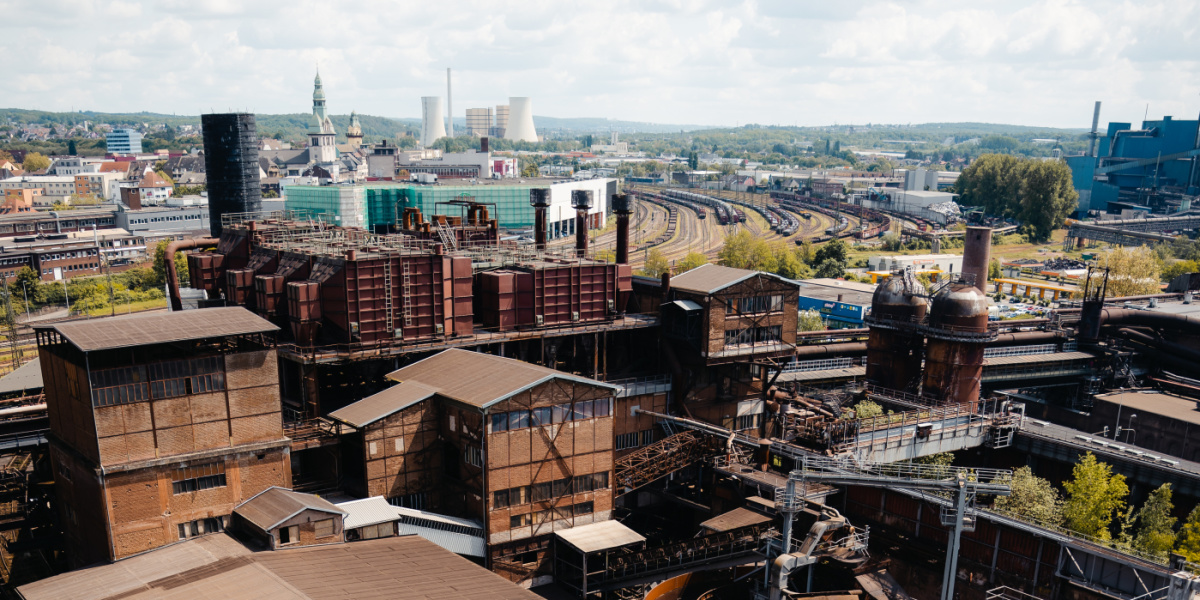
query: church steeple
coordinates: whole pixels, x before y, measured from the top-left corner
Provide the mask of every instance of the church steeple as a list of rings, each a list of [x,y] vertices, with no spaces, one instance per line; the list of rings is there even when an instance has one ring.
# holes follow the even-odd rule
[[[313,104],[313,112],[308,129],[309,139],[310,157],[315,163],[322,164],[333,162],[337,156],[337,151],[335,146],[336,134],[331,121],[327,114],[325,96],[318,69],[314,81]]]
[[[325,96],[318,68],[314,81],[313,104],[313,111],[323,122],[326,117]]]

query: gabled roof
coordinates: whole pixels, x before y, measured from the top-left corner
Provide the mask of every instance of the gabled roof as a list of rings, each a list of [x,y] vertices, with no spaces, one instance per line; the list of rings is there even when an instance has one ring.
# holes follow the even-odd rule
[[[167,182],[161,175],[154,171],[151,171],[143,177],[138,186],[140,188],[150,188],[173,187],[171,183]]]
[[[347,514],[331,503],[315,495],[296,492],[276,486],[272,486],[235,507],[233,511],[265,531],[270,531],[284,522],[306,510],[312,510],[345,516]]]
[[[83,352],[201,339],[208,339],[255,333],[277,332],[278,327],[241,307],[223,307],[143,315],[134,315],[82,321],[35,325],[35,329],[53,329]]]
[[[794,283],[785,278],[770,273],[727,267],[709,263],[688,271],[671,279],[670,284],[671,288],[703,294],[711,294],[757,275],[763,275],[787,283]]]
[[[554,532],[560,539],[581,552],[588,553],[616,548],[645,541],[645,538],[635,531],[615,520],[610,520]]]
[[[330,418],[360,428],[391,415],[433,396],[437,390],[413,381],[392,386],[378,393],[330,413]]]
[[[414,382],[435,390],[439,395],[480,408],[484,408],[550,380],[558,379],[617,390],[616,386],[513,359],[458,349],[450,349],[388,374],[387,378],[405,385]]]

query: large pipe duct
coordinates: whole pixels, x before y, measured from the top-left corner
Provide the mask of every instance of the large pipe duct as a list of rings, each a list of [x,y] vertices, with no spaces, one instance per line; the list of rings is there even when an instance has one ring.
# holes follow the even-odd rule
[[[629,196],[625,194],[615,194],[612,198],[612,206],[617,218],[616,237],[616,264],[628,264],[629,244],[629,220],[631,212],[631,200]]]
[[[1130,309],[1104,308],[1100,310],[1099,325],[1143,326],[1173,331],[1183,331],[1193,334],[1200,334],[1200,316],[1165,313],[1144,310]]]
[[[576,210],[576,251],[579,257],[585,257],[587,253],[589,240],[588,233],[588,213],[592,205],[593,195],[592,191],[588,190],[573,190],[571,193],[571,204]]]
[[[534,207],[535,216],[534,233],[536,250],[540,252],[545,251],[547,246],[547,212],[550,205],[551,195],[549,188],[534,188],[530,190],[530,204]]]
[[[175,261],[175,253],[181,250],[212,246],[215,247],[220,241],[215,238],[201,238],[199,239],[173,241],[166,246],[165,253],[165,261],[167,281],[172,311],[179,311],[183,310],[178,277]]]
[[[962,269],[963,274],[973,276],[973,285],[986,295],[987,287],[992,229],[987,227],[967,227],[964,237],[965,242]]]

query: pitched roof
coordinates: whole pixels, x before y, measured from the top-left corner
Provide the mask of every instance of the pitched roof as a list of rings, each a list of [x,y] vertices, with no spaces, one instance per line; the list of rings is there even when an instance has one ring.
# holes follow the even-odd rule
[[[757,275],[762,275],[782,281],[791,283],[788,279],[769,273],[727,267],[710,263],[690,270],[680,275],[671,278],[671,288],[705,294],[710,294],[750,278]]]
[[[635,531],[615,520],[610,520],[554,532],[563,541],[582,552],[587,553],[616,548],[645,541],[645,538]]]
[[[223,307],[143,315],[135,315],[41,325],[34,325],[35,329],[56,331],[83,352],[201,339],[208,339],[255,333],[277,332],[278,327],[241,307]]]
[[[415,382],[407,382],[390,387],[378,393],[330,413],[331,418],[359,428],[379,420],[424,400],[435,394],[437,390]]]
[[[272,486],[240,504],[233,511],[265,531],[273,529],[285,521],[305,510],[313,510],[335,514],[346,515],[345,511],[316,495],[302,493],[275,486]]]
[[[398,520],[401,518],[393,506],[387,502],[383,496],[376,496],[368,498],[338,503],[335,506],[346,514],[343,523],[345,529],[350,529]]]
[[[0,378],[0,394],[5,394],[35,390],[39,390],[44,387],[39,357],[35,357],[20,367]]]
[[[700,527],[716,532],[725,532],[744,527],[770,522],[773,518],[750,509],[739,507],[700,523]]]
[[[452,598],[464,600],[539,600],[539,596],[416,535],[270,551],[253,552],[225,533],[198,537],[109,564],[73,571],[22,586],[18,591],[25,600],[223,600],[427,600],[431,598]]]
[[[588,385],[610,388],[616,391],[616,386],[513,359],[459,349],[450,349],[388,374],[387,379],[404,383],[415,382],[436,390],[438,394],[457,401],[483,408],[552,379],[561,379]]]
[[[138,186],[140,188],[150,188],[173,187],[171,183],[167,182],[161,175],[154,171],[150,171],[142,178]]]

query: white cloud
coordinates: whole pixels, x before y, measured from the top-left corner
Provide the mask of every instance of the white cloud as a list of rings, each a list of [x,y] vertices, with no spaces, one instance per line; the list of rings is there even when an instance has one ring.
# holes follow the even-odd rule
[[[563,3],[550,0],[450,0],[430,3],[327,0],[160,0],[153,3],[99,0],[47,0],[36,5],[11,5],[0,25],[0,51],[15,69],[3,105],[54,110],[149,111],[188,114],[232,108],[276,113],[309,111],[312,71],[319,62],[331,110],[403,117],[419,115],[419,96],[445,93],[445,67],[454,67],[455,111],[460,118],[467,107],[503,104],[509,95],[533,96],[537,115],[604,117],[670,123],[781,123],[980,121],[1083,127],[1089,125],[1093,100],[1105,101],[1104,119],[1138,121],[1149,102],[1151,118],[1165,114],[1194,119],[1200,103],[1200,5],[1190,0],[1035,0],[950,3],[930,1],[800,3],[793,0],[618,0],[602,3]]]

